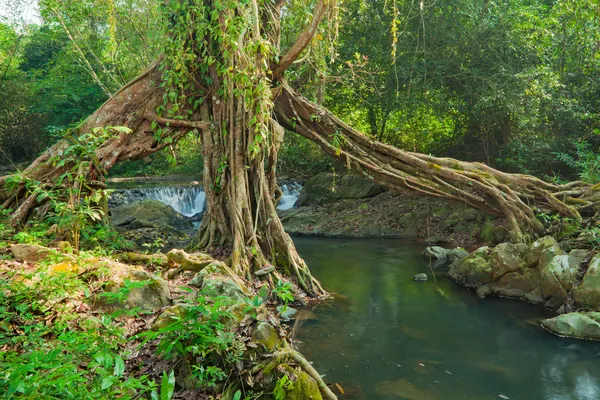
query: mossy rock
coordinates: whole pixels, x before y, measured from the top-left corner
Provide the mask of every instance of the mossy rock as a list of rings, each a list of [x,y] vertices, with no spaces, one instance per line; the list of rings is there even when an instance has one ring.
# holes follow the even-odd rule
[[[498,245],[492,250],[490,260],[495,276],[501,276],[510,272],[514,272],[524,268],[528,265],[523,261],[530,247],[525,244],[521,243],[514,244],[510,243],[503,243]]]
[[[525,258],[526,263],[530,267],[538,266],[541,269],[547,266],[547,264],[555,257],[553,256],[564,254],[556,240],[551,236],[546,236],[537,240],[530,245],[528,252]]]
[[[570,313],[561,315],[554,318],[544,320],[541,322],[542,326],[551,332],[559,336],[572,338],[594,340],[600,340],[600,312],[590,312],[588,313]]]
[[[181,304],[177,304],[175,305],[164,309],[162,313],[158,316],[151,326],[151,330],[156,331],[164,328],[173,322],[184,317],[188,311],[188,306]]]
[[[587,252],[574,250],[568,255],[561,255],[555,256],[549,264],[541,270],[540,286],[542,291],[543,297],[548,300],[547,306],[554,308],[566,302],[570,291],[574,288],[582,261],[586,258]]]
[[[135,202],[111,209],[111,218],[112,224],[117,231],[121,232],[143,228],[149,228],[162,229],[169,231],[174,229],[184,231],[193,229],[193,224],[188,218],[177,212],[170,206],[156,200],[142,200],[144,201]]]
[[[202,280],[202,289],[214,295],[228,297],[237,302],[244,302],[247,298],[243,290],[233,279],[219,275],[210,275],[204,277]]]
[[[385,188],[365,178],[355,175],[345,175],[340,177],[330,173],[321,173],[306,181],[296,203],[297,207],[313,205],[318,205],[330,203],[342,199],[357,199],[373,197],[385,191]]]
[[[598,311],[600,311],[600,254],[596,254],[589,263],[588,269],[584,276],[582,281],[578,287],[574,289],[573,293],[576,304],[579,307],[591,309]]]
[[[291,390],[286,393],[285,400],[322,400],[322,396],[315,380],[309,376],[305,371],[298,372],[296,371],[297,378],[294,382]]]
[[[280,340],[279,335],[274,327],[270,324],[266,322],[260,322],[253,331],[252,335],[252,339],[254,343],[258,344],[263,346],[266,350],[271,351],[275,350],[280,344]]]
[[[455,280],[465,286],[470,288],[474,288],[492,281],[494,273],[489,258],[490,249],[486,247],[477,250],[468,256],[450,266],[449,275]]]

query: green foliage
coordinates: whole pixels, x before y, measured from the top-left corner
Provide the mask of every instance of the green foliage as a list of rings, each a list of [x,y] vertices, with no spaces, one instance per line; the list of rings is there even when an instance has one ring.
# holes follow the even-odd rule
[[[81,321],[61,300],[76,293],[91,293],[86,283],[71,274],[52,275],[38,272],[30,284],[20,283],[19,279],[7,280],[0,276],[0,347],[4,348],[0,356],[0,397],[7,399],[18,398],[108,399],[117,397],[127,399],[151,390],[154,385],[146,376],[137,378],[125,373],[125,360],[128,355],[123,349],[126,342],[124,331],[110,316],[104,315],[97,317],[91,315]]]
[[[167,360],[176,358],[189,368],[189,373],[201,386],[213,386],[222,381],[227,377],[224,371],[225,366],[240,360],[244,353],[245,347],[243,343],[237,340],[234,333],[228,331],[225,324],[232,316],[224,309],[231,304],[231,299],[224,297],[219,297],[212,299],[200,294],[194,299],[188,301],[182,316],[172,316],[172,322],[156,331],[145,332],[140,335],[144,340],[141,345],[158,339],[157,354]]]
[[[273,393],[275,400],[285,400],[287,392],[291,391],[293,387],[293,383],[286,374],[285,374],[280,377],[276,383]]]
[[[559,160],[563,162],[574,170],[582,181],[594,184],[600,183],[600,153],[599,153],[593,149],[591,144],[585,140],[582,140],[575,143],[576,150],[575,154],[561,153],[563,152],[555,153]]]

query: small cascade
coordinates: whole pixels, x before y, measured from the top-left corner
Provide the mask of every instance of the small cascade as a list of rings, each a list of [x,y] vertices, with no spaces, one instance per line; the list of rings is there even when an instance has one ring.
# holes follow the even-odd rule
[[[206,201],[206,196],[202,186],[161,186],[155,187],[137,188],[118,190],[113,193],[108,201],[111,208],[138,201],[146,200],[150,199],[159,201],[170,206],[176,211],[188,217],[195,217],[194,221],[199,221],[205,209]],[[280,210],[287,210],[293,207],[299,195],[302,187],[299,183],[285,183],[281,187],[283,194],[277,208]]]
[[[190,217],[202,212],[204,210],[206,199],[205,193],[202,187],[196,186],[175,186],[173,187],[158,187],[145,189],[148,199],[157,200],[172,207],[176,211],[186,216]]]
[[[293,207],[300,194],[302,187],[299,183],[292,182],[290,183],[286,183],[281,186],[283,193],[282,197],[277,207],[280,210],[287,210]]]
[[[132,202],[150,199],[159,201],[170,206],[176,211],[188,217],[194,216],[204,211],[206,200],[205,192],[201,186],[163,186],[161,187],[135,188],[116,191],[111,197],[109,201],[109,205],[114,206],[118,206]]]

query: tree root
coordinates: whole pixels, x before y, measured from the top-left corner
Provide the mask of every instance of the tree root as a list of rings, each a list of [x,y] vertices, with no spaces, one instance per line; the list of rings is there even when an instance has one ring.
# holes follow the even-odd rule
[[[448,158],[439,158],[401,150],[374,140],[352,128],[324,108],[300,96],[283,84],[280,96],[276,99],[275,110],[279,123],[286,128],[299,134],[318,144],[325,152],[343,161],[348,166],[370,179],[393,189],[408,189],[424,195],[460,201],[480,210],[506,218],[515,239],[523,240],[528,236],[542,233],[543,227],[536,217],[536,212],[554,212],[580,221],[582,212],[594,212],[600,209],[600,189],[582,182],[573,182],[563,185],[552,184],[528,175],[504,173],[481,163],[464,162]]]

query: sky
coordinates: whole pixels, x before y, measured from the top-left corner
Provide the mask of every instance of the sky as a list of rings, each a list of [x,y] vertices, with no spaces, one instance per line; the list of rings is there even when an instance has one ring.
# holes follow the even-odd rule
[[[13,25],[20,26],[32,23],[40,23],[40,19],[37,0],[0,0],[0,21],[9,23]]]

